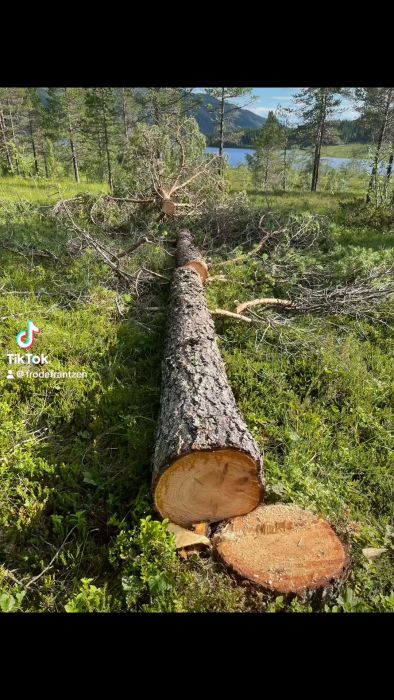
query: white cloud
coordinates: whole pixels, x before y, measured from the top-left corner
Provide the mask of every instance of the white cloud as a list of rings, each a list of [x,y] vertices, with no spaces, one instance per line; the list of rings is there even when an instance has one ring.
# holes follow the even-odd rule
[[[351,108],[349,108],[342,111],[341,109],[339,116],[342,119],[346,119],[351,120],[355,119],[359,117],[359,113],[355,110]]]
[[[273,111],[273,108],[270,108],[262,106],[252,106],[248,109],[251,111],[261,116],[262,115],[268,113],[269,111]]]
[[[285,100],[291,100],[291,96],[287,95],[274,95],[270,97],[272,98],[270,99]]]

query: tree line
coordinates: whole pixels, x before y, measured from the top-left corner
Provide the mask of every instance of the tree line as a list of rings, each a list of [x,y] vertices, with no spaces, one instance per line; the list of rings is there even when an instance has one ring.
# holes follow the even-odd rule
[[[330,120],[328,123],[329,129],[325,139],[325,145],[362,144],[370,144],[374,142],[375,135],[373,129],[359,117],[353,120],[345,119]],[[253,148],[256,140],[260,133],[261,127],[257,128],[246,128],[235,131],[229,133],[224,143],[225,147],[238,147]],[[302,124],[288,127],[288,141],[289,147],[309,148],[312,144],[312,139],[309,130]],[[219,145],[218,134],[212,134],[207,137],[207,145],[215,147]]]
[[[379,166],[385,164],[385,174],[383,188],[383,195],[387,195],[391,179],[394,154],[394,88],[340,88],[334,87],[315,88],[310,87],[301,89],[293,98],[293,106],[289,108],[280,108],[275,112],[269,112],[267,120],[263,128],[256,133],[253,145],[255,149],[254,155],[248,157],[249,166],[256,178],[267,188],[271,171],[281,172],[282,186],[286,190],[286,180],[290,165],[288,155],[289,148],[299,144],[311,150],[311,191],[315,192],[318,186],[320,171],[322,146],[332,143],[338,122],[334,118],[342,107],[343,97],[351,102],[360,114],[352,133],[356,135],[361,128],[364,134],[368,134],[373,152],[373,160],[366,197],[368,203],[381,185],[379,181]],[[298,116],[299,123],[295,129],[289,122],[290,116]],[[278,160],[278,150],[283,154],[281,164]],[[294,131],[299,137],[294,139]]]
[[[176,125],[194,114],[200,98],[193,88],[122,88],[100,87],[80,88],[53,87],[49,88],[0,88],[0,169],[4,175],[58,177],[72,175],[78,183],[82,173],[91,180],[107,181],[110,189],[132,161],[135,165],[136,149],[141,142],[138,136],[138,124],[149,124],[176,134]],[[266,188],[269,184],[271,171],[280,151],[280,180],[282,188],[286,189],[291,161],[290,149],[296,144],[311,149],[311,191],[318,190],[322,146],[334,142],[340,130],[350,142],[357,138],[370,140],[374,150],[372,169],[368,185],[367,202],[371,199],[379,184],[380,163],[384,162],[386,167],[384,190],[388,191],[391,177],[394,153],[394,88],[380,87],[366,88],[308,87],[295,94],[292,107],[270,112],[264,126],[253,133],[255,154],[249,158],[249,165],[256,177]],[[224,145],[235,135],[231,123],[232,112],[239,108],[239,103],[253,99],[251,88],[206,88],[205,92],[215,99],[216,138],[219,146],[218,171],[223,176],[224,166]],[[344,97],[351,102],[360,115],[356,121],[339,120]],[[298,116],[298,123],[294,125],[293,115]]]
[[[177,116],[178,121],[195,107],[195,99],[190,99],[193,91],[189,89],[157,88],[142,89],[101,87],[91,88],[70,88],[64,87],[30,88],[0,88],[0,168],[3,174],[53,177],[61,175],[72,175],[78,183],[83,172],[91,180],[107,181],[112,190],[116,172],[123,167],[133,134],[139,123],[162,124],[170,115]]]

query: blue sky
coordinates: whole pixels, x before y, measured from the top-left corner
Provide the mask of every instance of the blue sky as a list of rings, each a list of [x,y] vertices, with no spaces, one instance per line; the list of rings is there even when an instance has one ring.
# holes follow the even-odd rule
[[[249,99],[243,99],[239,104],[256,113],[262,116],[266,116],[270,110],[274,111],[280,104],[282,107],[293,106],[291,98],[295,94],[301,89],[299,88],[277,87],[271,87],[267,88],[253,88],[253,94],[256,98],[251,104],[246,104]],[[358,116],[354,109],[348,100],[343,100],[341,109],[338,117],[344,119],[353,119]]]

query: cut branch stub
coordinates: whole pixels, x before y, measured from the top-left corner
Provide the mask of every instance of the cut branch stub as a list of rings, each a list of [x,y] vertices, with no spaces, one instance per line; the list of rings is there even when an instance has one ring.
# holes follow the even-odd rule
[[[229,521],[215,536],[214,545],[220,558],[230,570],[264,588],[283,594],[297,593],[324,588],[343,578],[347,572],[349,560],[344,546],[327,521],[312,513],[292,505],[260,505],[253,511]]]
[[[169,321],[163,365],[161,403],[153,465],[153,490],[155,505],[159,513],[173,522],[186,527],[196,522],[214,522],[249,512],[258,505],[262,497],[262,460],[259,450],[238,409],[226,376],[225,367],[217,345],[214,325],[208,310],[201,279],[194,269],[183,267],[175,270],[169,313]]]
[[[199,275],[203,283],[205,282],[208,276],[208,267],[200,251],[194,244],[192,234],[187,230],[183,230],[178,233],[177,242],[176,259],[178,267],[188,267],[195,270]]]
[[[168,198],[164,198],[162,202],[162,212],[167,215],[172,216],[175,214],[176,207],[175,203]]]

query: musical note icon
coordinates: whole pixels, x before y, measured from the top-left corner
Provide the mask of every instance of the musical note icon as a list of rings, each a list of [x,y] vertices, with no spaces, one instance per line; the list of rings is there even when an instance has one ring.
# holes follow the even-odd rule
[[[29,319],[27,326],[27,330],[23,330],[18,333],[16,337],[16,341],[18,345],[21,349],[27,349],[31,348],[34,342],[35,338],[35,334],[37,335],[42,331]]]

